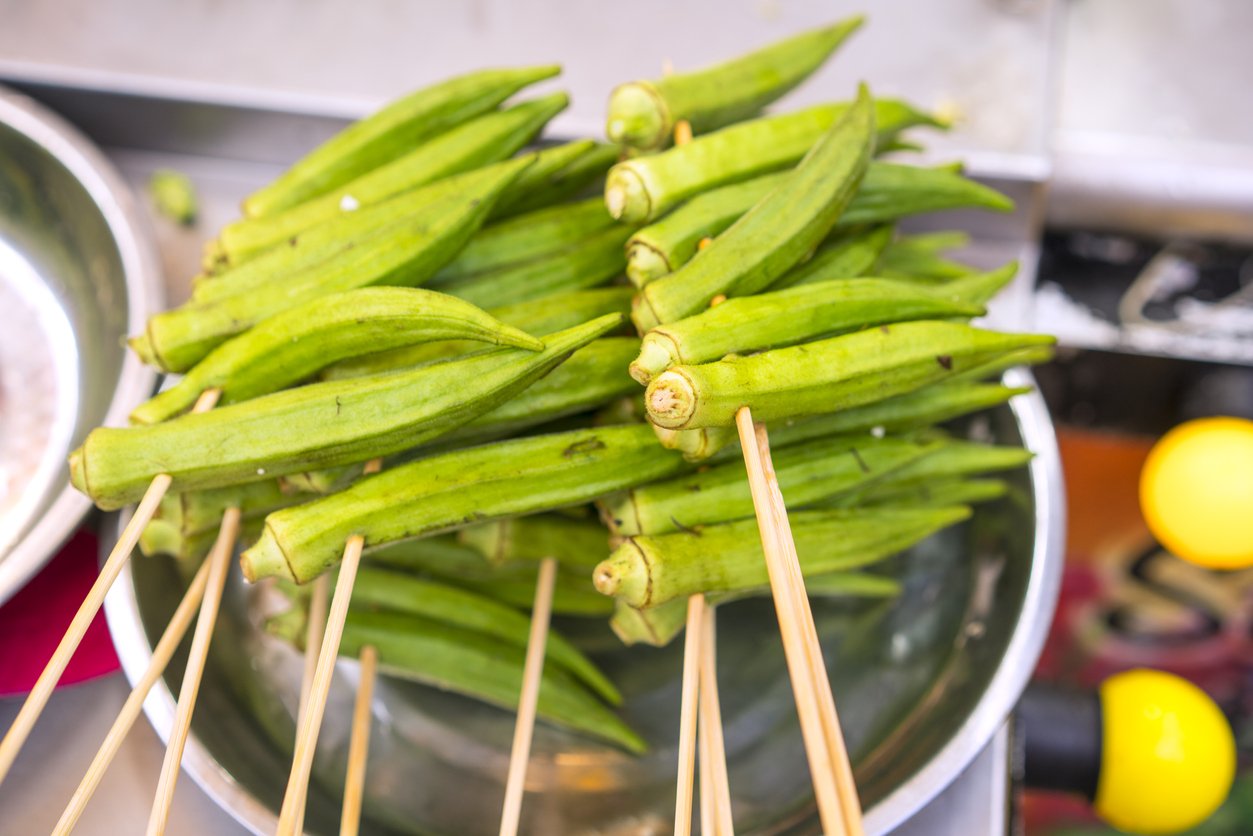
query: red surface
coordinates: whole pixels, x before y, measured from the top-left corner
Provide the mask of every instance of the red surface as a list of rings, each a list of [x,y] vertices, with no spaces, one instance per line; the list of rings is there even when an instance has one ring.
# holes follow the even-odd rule
[[[80,529],[46,567],[0,609],[0,696],[26,693],[33,686],[97,576],[98,542],[94,531],[85,527]],[[96,617],[68,666],[59,684],[67,685],[89,680],[115,671],[119,666],[102,612]]]

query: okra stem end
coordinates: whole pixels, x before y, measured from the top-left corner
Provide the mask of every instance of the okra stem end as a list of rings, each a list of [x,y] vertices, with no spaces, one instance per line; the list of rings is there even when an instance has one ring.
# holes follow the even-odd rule
[[[633,379],[646,386],[659,374],[678,362],[677,354],[672,341],[667,335],[654,331],[645,334],[642,340],[639,355],[630,365],[629,372]]]
[[[611,92],[606,129],[607,137],[614,143],[641,150],[652,150],[662,147],[667,141],[671,129],[669,113],[664,99],[651,83],[643,80],[620,85]]]
[[[691,381],[679,371],[671,369],[660,374],[649,384],[645,397],[645,404],[649,420],[665,429],[682,429],[688,424],[696,410],[697,393]]]
[[[637,287],[641,288],[653,281],[671,272],[672,268],[664,254],[642,240],[633,240],[628,242],[627,253],[627,266],[626,271],[628,279]]]
[[[293,581],[300,582],[292,572],[289,564],[281,548],[267,525],[262,537],[251,547],[243,552],[240,559],[241,568],[246,579],[252,583],[263,577],[278,577]]]
[[[639,174],[626,164],[619,164],[611,169],[606,181],[605,196],[607,210],[613,218],[626,222],[644,222],[651,218],[652,207],[648,192]]]

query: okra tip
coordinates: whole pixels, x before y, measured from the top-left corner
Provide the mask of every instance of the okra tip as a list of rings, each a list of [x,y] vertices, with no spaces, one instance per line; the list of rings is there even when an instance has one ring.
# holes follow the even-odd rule
[[[644,221],[651,217],[651,203],[647,189],[638,173],[627,164],[619,164],[610,169],[605,186],[605,201],[608,212],[615,219],[629,222]]]
[[[671,369],[661,373],[649,384],[645,394],[645,405],[649,420],[656,425],[669,429],[683,429],[692,418],[696,410],[698,394],[692,381],[681,370]]]
[[[665,144],[671,127],[668,108],[663,97],[649,81],[635,81],[620,85],[611,92],[606,125],[606,134],[611,141],[617,144],[639,149],[655,149]]]

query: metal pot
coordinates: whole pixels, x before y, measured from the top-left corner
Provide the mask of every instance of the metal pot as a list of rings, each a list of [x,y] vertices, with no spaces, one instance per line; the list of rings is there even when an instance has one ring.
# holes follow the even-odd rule
[[[155,252],[142,218],[125,184],[100,152],[72,126],[27,98],[0,87],[0,604],[19,589],[77,526],[90,507],[89,500],[69,487],[66,456],[95,425],[124,423],[128,409],[152,392],[156,375],[127,353],[122,338],[143,328],[148,315],[164,307]]]
[[[1051,619],[1061,575],[1064,517],[1057,446],[1042,398],[1033,393],[970,421],[966,429],[975,437],[1026,445],[1037,454],[1029,468],[1011,476],[1015,488],[1004,500],[978,508],[973,518],[894,559],[905,589],[897,599],[875,603],[815,602],[814,608],[871,835],[889,832],[943,790],[985,746],[1014,706],[1033,668]],[[663,649],[623,648],[597,623],[579,636],[627,696],[625,716],[652,744],[652,751],[639,760],[542,725],[536,731],[523,818],[524,833],[662,833],[672,819],[682,642]],[[496,831],[513,721],[512,714],[436,690],[382,679],[376,691],[363,833],[491,833]],[[292,649],[263,634],[261,622],[274,594],[234,577],[228,587],[183,764],[195,781],[256,834],[272,833],[288,772],[302,660]],[[737,830],[743,833],[817,833],[819,827],[773,611],[768,601],[755,599],[719,609],[719,678]],[[133,682],[142,670],[191,573],[167,559],[135,559],[105,603],[124,669]],[[333,684],[312,783],[306,826],[310,832],[335,832],[357,665],[343,661]],[[144,706],[159,735],[167,736],[175,708],[168,689],[159,684]],[[1031,381],[1024,371],[1006,375],[1014,385]]]

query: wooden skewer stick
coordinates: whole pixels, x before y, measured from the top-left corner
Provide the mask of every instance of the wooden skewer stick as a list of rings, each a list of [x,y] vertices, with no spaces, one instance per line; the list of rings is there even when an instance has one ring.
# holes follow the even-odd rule
[[[500,831],[500,836],[516,836],[519,826],[528,763],[540,689],[550,622],[557,566],[556,559],[549,557],[541,561],[539,569],[515,728],[507,779]]]
[[[840,734],[829,687],[823,688],[817,682],[827,676],[820,655],[811,650],[818,645],[815,636],[811,642],[807,635],[814,631],[808,603],[783,500],[774,473],[765,429],[755,427],[749,407],[742,407],[736,414],[736,423],[755,509],[787,662],[824,833],[848,834],[850,821],[856,825],[852,833],[860,833],[860,811],[843,809],[841,797],[855,796],[855,787],[839,787],[851,774],[837,769],[829,733]]]
[[[53,836],[66,836],[73,830],[104,774],[142,710],[143,703],[152,687],[160,678],[187,631],[197,612],[209,578],[210,561],[205,559],[153,651],[149,665],[130,693],[92,762],[54,829]]]
[[[372,702],[377,666],[377,650],[372,646],[367,645],[360,651],[360,681],[355,700],[343,804],[342,808],[340,836],[357,836],[359,830],[368,752]]]
[[[49,661],[0,744],[0,783],[2,783],[72,657],[82,640],[111,587],[129,558],[141,534],[151,519],[173,479],[167,474],[160,474],[153,480],[102,567],[100,572]],[[192,411],[204,413],[216,405],[221,390],[209,389],[202,393]]]
[[[700,680],[700,659],[706,602],[703,593],[689,596],[685,636],[681,700],[675,818],[674,832],[676,836],[686,836],[691,833],[693,777],[696,745],[696,729]]]
[[[304,666],[297,715],[297,729],[300,725],[306,713],[318,656],[316,648],[320,648],[327,617],[330,594],[330,574],[323,574],[314,581],[309,605],[305,644]],[[296,833],[303,832],[306,795],[301,795],[296,813]]]
[[[307,790],[314,755],[352,592],[364,545],[364,539],[359,535],[354,535],[347,540],[311,687],[306,711],[298,727],[292,766],[279,819],[278,836],[296,836],[296,816]]]
[[[215,625],[241,522],[240,507],[230,507],[224,513],[217,538],[206,560],[210,566],[208,582],[201,606],[179,694],[173,727],[169,739],[147,830],[148,836],[161,836],[165,831],[181,766],[181,761]]]
[[[716,672],[716,609],[707,605],[705,609],[700,660],[699,713],[702,833],[714,836],[733,836],[734,831]]]

